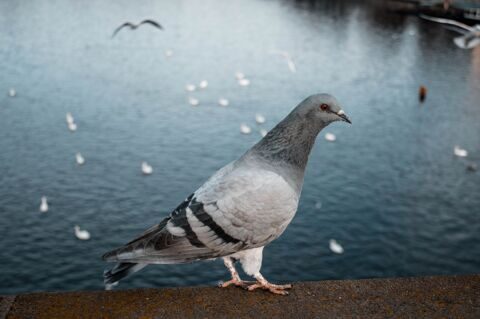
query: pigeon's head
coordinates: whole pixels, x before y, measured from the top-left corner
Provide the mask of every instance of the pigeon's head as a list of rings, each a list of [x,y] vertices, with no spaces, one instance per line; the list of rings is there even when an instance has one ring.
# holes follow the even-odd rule
[[[343,121],[347,122],[351,124],[351,122],[344,112],[341,108],[337,100],[332,96],[328,94],[317,94],[309,97],[299,104],[294,111],[296,114],[306,119],[307,120],[314,121],[322,126],[325,126],[335,121]]]

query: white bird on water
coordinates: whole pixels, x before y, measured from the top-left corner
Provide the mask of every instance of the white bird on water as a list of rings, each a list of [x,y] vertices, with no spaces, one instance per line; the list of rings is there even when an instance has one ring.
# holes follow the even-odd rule
[[[86,230],[83,230],[77,225],[74,226],[75,236],[80,240],[89,240],[91,236],[90,237],[90,233]]]
[[[77,130],[77,126],[76,123],[68,123],[68,127],[71,132],[73,132]]]
[[[11,88],[9,90],[9,96],[11,97],[15,97],[16,96],[16,92],[15,89]]]
[[[66,115],[66,120],[67,124],[71,124],[74,123],[74,119],[73,115],[69,112],[67,112]]]
[[[468,155],[468,151],[464,149],[460,148],[460,146],[456,145],[455,144],[454,151],[454,155],[458,156],[459,157],[467,157]]]
[[[202,89],[203,89],[207,88],[208,84],[208,81],[204,80],[203,80],[199,83],[199,87]]]
[[[199,100],[195,98],[191,97],[189,99],[189,104],[193,106],[195,106],[199,105]]]
[[[238,80],[240,80],[245,78],[245,74],[241,72],[236,72],[235,74],[235,78]]]
[[[243,134],[249,134],[251,133],[251,129],[247,124],[243,123],[240,126],[240,132]]]
[[[76,153],[76,161],[78,165],[83,165],[85,162],[85,160],[81,153]]]
[[[238,84],[241,86],[248,86],[250,84],[250,80],[246,79],[247,78],[243,78],[238,80]]]
[[[275,50],[270,52],[272,54],[280,55],[281,56],[286,60],[289,70],[293,73],[297,72],[296,71],[296,67],[294,62],[292,58],[288,52],[284,51],[281,51]]]
[[[332,142],[334,142],[336,140],[336,136],[332,133],[326,133],[325,136],[325,140]]]
[[[262,128],[262,129],[259,130],[260,133],[262,137],[265,137],[268,133],[268,131],[267,130]]]
[[[44,213],[48,212],[49,207],[48,205],[47,198],[46,196],[42,196],[41,199],[40,212]]]
[[[191,92],[196,90],[196,86],[192,84],[187,84],[185,88],[187,92],[188,91]]]
[[[334,239],[330,239],[329,242],[329,247],[331,251],[337,254],[343,254],[344,250],[344,248]]]
[[[228,106],[229,104],[229,100],[224,98],[220,98],[218,101],[219,105],[222,106]]]
[[[141,166],[142,172],[144,175],[148,175],[152,174],[153,170],[152,166],[148,164],[148,163],[144,161]]]
[[[262,114],[257,113],[255,116],[255,119],[258,124],[262,124],[265,123],[266,119],[265,118]]]

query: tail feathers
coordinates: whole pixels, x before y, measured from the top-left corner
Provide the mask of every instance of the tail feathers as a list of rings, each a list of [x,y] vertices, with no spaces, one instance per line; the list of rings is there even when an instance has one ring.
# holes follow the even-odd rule
[[[109,290],[115,285],[122,279],[127,276],[140,270],[148,265],[144,263],[118,263],[112,269],[104,271],[104,283],[107,290]]]

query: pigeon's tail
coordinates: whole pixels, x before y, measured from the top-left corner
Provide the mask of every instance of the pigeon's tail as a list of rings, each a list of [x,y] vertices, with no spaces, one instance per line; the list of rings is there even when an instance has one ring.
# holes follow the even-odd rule
[[[105,271],[103,275],[105,287],[108,291],[122,279],[127,276],[140,270],[148,265],[144,263],[118,263],[111,269]]]

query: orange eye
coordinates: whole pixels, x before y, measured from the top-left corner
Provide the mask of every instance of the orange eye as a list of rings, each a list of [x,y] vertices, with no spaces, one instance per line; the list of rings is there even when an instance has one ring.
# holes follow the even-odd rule
[[[321,104],[320,106],[321,110],[325,111],[330,107],[326,104]]]

